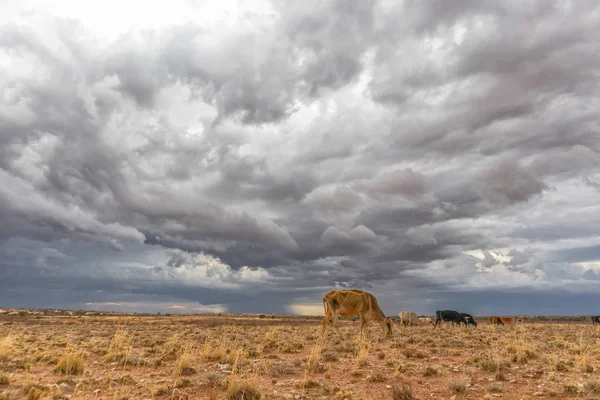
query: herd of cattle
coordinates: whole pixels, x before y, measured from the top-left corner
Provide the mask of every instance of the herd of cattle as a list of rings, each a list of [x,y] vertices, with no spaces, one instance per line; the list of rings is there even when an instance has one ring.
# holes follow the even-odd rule
[[[330,321],[337,330],[338,317],[350,318],[356,316],[360,317],[360,329],[361,333],[368,321],[378,321],[382,329],[384,337],[392,333],[392,320],[383,313],[375,296],[369,292],[353,289],[346,290],[334,290],[327,293],[323,296],[325,315],[322,325],[323,333]],[[418,317],[415,312],[403,311],[399,313],[400,324],[404,326],[430,324],[435,328],[440,326],[442,322],[449,322],[458,326],[462,323],[467,327],[471,325],[477,327],[477,323],[472,315],[451,310],[438,310],[435,314],[435,321],[428,317]],[[490,325],[512,325],[523,320],[518,317],[507,317],[491,316]],[[592,316],[592,324],[600,323],[600,316]]]
[[[459,325],[462,323],[466,326],[471,325],[477,327],[477,323],[471,314],[462,313],[452,310],[438,310],[436,313],[435,323],[431,318],[423,316],[418,318],[416,314],[417,313],[405,311],[399,313],[399,319],[402,326],[420,325],[425,324],[430,324],[435,327],[439,325],[443,322],[449,322]],[[495,325],[510,325],[518,322],[522,322],[522,318],[508,317],[502,317],[494,316],[490,318],[490,324]]]

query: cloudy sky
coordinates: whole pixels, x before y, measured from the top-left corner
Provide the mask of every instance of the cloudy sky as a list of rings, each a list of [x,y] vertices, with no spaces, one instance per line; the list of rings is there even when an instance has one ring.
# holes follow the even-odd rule
[[[389,316],[408,309],[424,315],[448,308],[476,314],[586,314],[600,312],[600,68],[600,7],[596,0],[564,1],[261,1],[69,1],[3,0],[0,11],[0,306],[168,312],[202,312],[206,311],[322,313],[321,295],[334,288],[360,288],[375,293]]]

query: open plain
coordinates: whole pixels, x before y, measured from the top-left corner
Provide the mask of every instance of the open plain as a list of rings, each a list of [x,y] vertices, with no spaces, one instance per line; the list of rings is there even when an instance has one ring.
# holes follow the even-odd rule
[[[324,339],[319,333],[321,319],[262,315],[248,316],[25,315],[0,316],[0,399],[260,399],[431,399],[492,398],[517,399],[540,398],[573,398],[600,399],[600,327],[593,327],[589,320],[577,323],[527,321],[514,326],[491,326],[487,320],[478,318],[478,328],[453,327],[448,324],[436,330],[430,325],[402,327],[395,320],[393,335],[381,341],[379,326],[370,324],[366,335],[358,335],[358,321],[340,321],[339,333],[329,326]]]

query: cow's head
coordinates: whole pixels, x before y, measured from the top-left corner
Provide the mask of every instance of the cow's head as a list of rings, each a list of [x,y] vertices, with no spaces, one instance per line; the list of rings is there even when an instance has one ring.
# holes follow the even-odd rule
[[[469,317],[467,317],[466,320],[467,320],[467,324],[470,324],[475,326],[476,327],[477,327],[477,323],[473,318]]]

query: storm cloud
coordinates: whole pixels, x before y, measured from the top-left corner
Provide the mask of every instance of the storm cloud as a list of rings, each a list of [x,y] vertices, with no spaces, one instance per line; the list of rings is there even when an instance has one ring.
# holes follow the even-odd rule
[[[5,306],[103,308],[151,311],[303,312],[320,307],[321,294],[334,288],[363,288],[380,296],[385,311],[391,314],[403,307],[430,314],[443,305],[481,313],[534,313],[577,314],[591,312],[587,303],[596,296],[600,270],[600,124],[597,117],[600,100],[600,9],[596,2],[442,1],[336,1],[219,3],[189,2],[98,5],[94,12],[62,0],[50,6],[8,0],[0,8],[0,301]],[[566,301],[547,302],[552,293]]]

